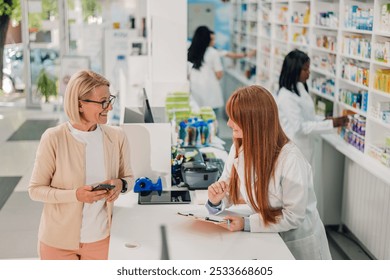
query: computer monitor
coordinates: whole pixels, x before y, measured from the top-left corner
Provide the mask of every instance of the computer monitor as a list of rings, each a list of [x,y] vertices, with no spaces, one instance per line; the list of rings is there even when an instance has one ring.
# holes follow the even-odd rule
[[[141,107],[133,107],[131,108],[125,107],[124,116],[124,123],[144,123],[144,109]]]
[[[144,111],[144,122],[147,123],[154,123],[153,113],[152,112],[149,101],[148,96],[147,96],[145,88],[143,88],[143,93]]]

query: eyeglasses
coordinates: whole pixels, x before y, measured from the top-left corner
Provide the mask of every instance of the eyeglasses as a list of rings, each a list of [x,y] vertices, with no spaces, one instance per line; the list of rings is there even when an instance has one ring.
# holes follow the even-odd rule
[[[109,98],[109,100],[99,102],[97,101],[87,99],[83,100],[81,100],[79,101],[94,103],[101,104],[102,108],[103,109],[107,109],[111,103],[113,106],[114,102],[115,104],[116,96],[110,95]]]

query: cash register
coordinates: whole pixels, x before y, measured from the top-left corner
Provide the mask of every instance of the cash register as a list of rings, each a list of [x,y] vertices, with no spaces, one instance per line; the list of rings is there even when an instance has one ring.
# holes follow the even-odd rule
[[[187,161],[183,162],[181,166],[181,173],[183,181],[187,186],[189,190],[206,189],[213,183],[218,180],[221,172],[219,167],[215,164],[209,161],[205,161],[203,157],[201,152],[195,147],[184,147],[184,154]],[[189,154],[193,156],[185,156]]]

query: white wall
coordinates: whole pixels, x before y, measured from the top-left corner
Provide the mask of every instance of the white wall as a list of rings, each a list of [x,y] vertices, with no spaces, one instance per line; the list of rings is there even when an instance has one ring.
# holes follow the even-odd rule
[[[173,91],[188,91],[189,89],[187,78],[187,45],[186,41],[187,35],[187,0],[148,0],[147,5],[147,29],[149,45],[149,76],[150,98],[153,106],[163,106],[165,102],[165,97],[168,92]]]

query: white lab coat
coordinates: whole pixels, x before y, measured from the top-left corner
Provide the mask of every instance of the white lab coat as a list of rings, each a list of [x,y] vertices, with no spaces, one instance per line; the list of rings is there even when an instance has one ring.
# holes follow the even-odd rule
[[[255,212],[252,207],[253,214],[249,216],[250,232],[278,232],[296,259],[331,259],[325,230],[316,207],[316,198],[313,187],[313,181],[311,167],[296,145],[290,142],[283,147],[278,159],[275,171],[275,175],[269,184],[269,201],[271,208],[282,208],[282,214],[277,223],[265,226],[260,215]],[[240,152],[236,159],[234,144],[231,149],[222,174],[220,179],[229,183],[232,164],[236,168],[240,182],[240,194],[243,200],[251,207],[246,190],[244,172],[244,151]],[[228,200],[228,197],[224,197],[222,204],[222,209],[227,208],[231,205]]]
[[[313,165],[314,147],[314,141],[313,134],[318,133],[332,132],[333,128],[333,120],[321,120],[316,118],[315,112],[314,103],[311,97],[304,87],[303,83],[299,82],[297,85],[300,95],[299,96],[283,87],[279,92],[276,100],[278,105],[280,121],[282,128],[289,138],[298,146],[309,162]]]
[[[217,78],[215,72],[223,71],[223,68],[220,55],[216,49],[212,47],[208,47],[204,55],[204,60],[199,70],[191,68],[193,64],[189,63],[189,68],[190,91],[192,96],[199,107],[205,106],[209,106],[213,108],[220,108],[224,106],[224,103],[221,85],[219,80]]]

